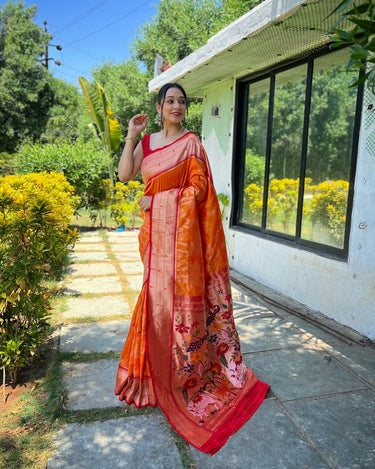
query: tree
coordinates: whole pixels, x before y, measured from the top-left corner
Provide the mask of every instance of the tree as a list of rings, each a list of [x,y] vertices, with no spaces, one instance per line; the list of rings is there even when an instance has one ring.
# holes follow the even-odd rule
[[[339,179],[348,179],[348,173],[350,166],[352,133],[356,95],[356,90],[348,86],[350,81],[349,77],[343,72],[344,66],[317,71],[313,78],[309,124],[308,159],[306,171],[306,175],[312,178],[315,184],[321,182],[322,177],[334,180]],[[272,133],[271,170],[270,179],[298,178],[300,173],[300,161],[302,142],[302,129],[304,112],[306,79],[302,79],[275,88]],[[265,143],[267,125],[269,98],[268,88],[269,80],[264,80],[264,92],[252,95],[252,89],[250,85],[250,96],[251,104],[248,109],[247,148],[252,150],[256,154],[265,158],[266,142]],[[246,184],[255,181],[246,179]]]
[[[149,117],[147,132],[157,132],[161,128],[157,122],[155,109],[156,97],[148,94],[148,82],[153,76],[155,55],[159,54],[175,63],[207,42],[208,38],[253,7],[261,2],[261,0],[162,0],[159,4],[156,15],[150,21],[143,24],[132,45],[133,58],[118,65],[111,62],[107,62],[93,69],[92,73],[96,81],[104,87],[111,104],[111,108],[121,124],[125,134],[129,119],[136,113],[147,113]],[[188,120],[186,127],[200,135],[201,131],[201,123],[202,107],[200,102],[189,102]],[[146,65],[146,70],[142,72],[139,61]]]
[[[173,64],[179,61],[206,43],[211,36],[261,2],[263,0],[161,0],[156,14],[150,21],[143,24],[133,43],[133,52],[136,59],[144,63],[148,71],[152,74],[156,53]]]
[[[363,1],[358,5],[352,0],[343,0],[331,13],[330,15],[343,12],[342,15],[332,28],[333,35],[331,38],[334,42],[331,47],[334,48],[344,45],[350,45],[351,55],[349,62],[346,70],[358,74],[358,70],[363,70],[364,74],[351,85],[356,86],[366,82],[374,94],[375,92],[375,14],[375,4],[374,0],[367,0]],[[339,29],[339,25],[344,21],[348,21],[351,26],[350,30]],[[348,7],[353,7],[346,11]]]
[[[44,31],[32,21],[36,7],[26,8],[23,2],[16,4],[9,1],[4,6],[0,6],[0,150],[12,153],[23,139],[38,139],[44,130],[48,117],[48,110],[53,99],[52,89],[48,86],[48,73],[38,60],[43,54],[45,40]]]
[[[92,132],[88,132],[86,128],[88,123],[88,114],[84,99],[79,92],[77,87],[62,80],[50,76],[48,83],[52,96],[49,109],[47,111],[47,121],[43,132],[40,136],[40,141],[44,143],[53,143],[61,139],[66,139],[71,142],[76,140],[81,137],[86,140],[85,136],[93,136]]]

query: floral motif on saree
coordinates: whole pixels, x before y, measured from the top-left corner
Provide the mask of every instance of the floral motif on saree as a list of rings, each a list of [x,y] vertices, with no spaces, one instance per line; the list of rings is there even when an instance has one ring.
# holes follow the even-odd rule
[[[234,323],[228,262],[220,211],[206,154],[197,136],[191,131],[173,143],[157,150],[150,150],[148,145],[149,137],[145,139],[142,175],[146,185],[145,194],[153,197],[150,211],[143,214],[144,220],[139,237],[141,254],[144,265],[144,282],[133,316],[131,325],[119,365],[115,392],[129,404],[133,403],[138,407],[159,405],[170,423],[188,442],[200,450],[213,454],[223,446],[229,437],[243,425],[257,409],[265,397],[269,386],[259,380],[243,363],[239,339]]]

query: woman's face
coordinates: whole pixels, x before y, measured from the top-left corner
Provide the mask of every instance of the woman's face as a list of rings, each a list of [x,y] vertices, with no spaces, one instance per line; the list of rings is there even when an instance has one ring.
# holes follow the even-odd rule
[[[178,88],[172,87],[167,90],[162,106],[158,104],[157,107],[157,111],[161,113],[164,119],[164,123],[178,124],[182,122],[185,117],[187,106],[185,98],[182,92]]]

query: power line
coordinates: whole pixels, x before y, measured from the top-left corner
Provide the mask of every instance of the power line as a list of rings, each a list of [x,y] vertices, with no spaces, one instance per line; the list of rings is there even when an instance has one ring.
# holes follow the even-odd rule
[[[67,44],[67,46],[69,46],[76,43],[81,41],[99,32],[116,23],[120,21],[126,17],[129,16],[135,12],[139,10],[154,0],[148,0],[132,10],[121,16],[111,22],[110,22],[98,29],[72,42]]]
[[[65,72],[60,69],[56,70],[60,76],[60,74],[61,74],[71,78],[73,78],[73,79],[78,81],[77,78],[77,77]],[[89,77],[88,73],[87,75],[86,73],[85,75]],[[59,77],[53,76],[56,78],[57,78]]]
[[[86,75],[87,74],[88,76],[88,73],[83,71],[70,66],[65,64],[63,61],[62,64],[64,67],[79,73],[82,74]]]
[[[101,60],[103,59],[94,56],[88,52],[84,50],[72,43],[66,43],[68,42],[64,40],[56,37],[57,40],[63,43],[64,43],[64,48],[68,47],[72,47],[76,49],[82,53],[99,62],[103,61]]]
[[[102,0],[84,13],[79,16],[75,19],[68,23],[57,29],[54,33],[55,34],[59,33],[68,29],[72,26],[76,24],[87,17],[87,16],[107,2],[109,0]]]

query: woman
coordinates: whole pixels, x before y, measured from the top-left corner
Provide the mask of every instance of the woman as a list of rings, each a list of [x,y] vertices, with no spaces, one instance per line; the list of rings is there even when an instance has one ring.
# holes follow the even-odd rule
[[[220,211],[206,154],[197,136],[182,126],[187,110],[186,93],[180,85],[168,82],[159,92],[157,108],[162,128],[158,133],[145,135],[136,147],[137,136],[146,129],[148,115],[136,115],[130,120],[126,142],[119,165],[119,177],[123,182],[132,179],[141,170],[146,187],[144,196],[139,201],[144,221],[139,234],[140,250],[144,266],[143,286],[134,311],[129,333],[123,351],[118,370],[115,393],[129,404],[134,403],[138,408],[159,405],[176,431],[199,450],[213,454],[223,446],[228,438],[244,424],[258,408],[267,393],[268,385],[258,380],[252,372],[243,365],[238,335],[233,320],[229,270]]]

